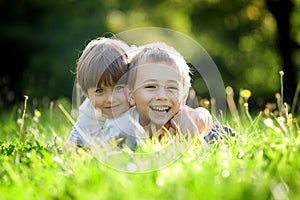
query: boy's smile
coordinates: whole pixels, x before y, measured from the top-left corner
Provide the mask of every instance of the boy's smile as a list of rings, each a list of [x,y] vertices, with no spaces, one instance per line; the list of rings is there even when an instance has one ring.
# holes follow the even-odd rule
[[[171,107],[169,106],[150,106],[150,109],[154,111],[161,112],[168,112],[169,111]]]
[[[160,127],[168,121],[180,110],[182,103],[183,94],[182,79],[176,67],[177,66],[168,66],[162,63],[157,63],[153,64],[146,64],[138,66],[136,77],[136,80],[132,94],[132,96],[135,101],[137,110],[138,110],[140,123],[144,127],[152,124],[158,127]]]

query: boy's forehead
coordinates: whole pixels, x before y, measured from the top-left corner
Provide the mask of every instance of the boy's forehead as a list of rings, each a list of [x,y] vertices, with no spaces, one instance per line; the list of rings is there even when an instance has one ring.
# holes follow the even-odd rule
[[[162,63],[146,63],[148,64],[139,65],[137,68],[137,73],[136,82],[144,81],[146,80],[167,81],[182,82],[182,77],[180,72],[177,66],[174,66]]]
[[[180,74],[180,71],[177,65],[176,64],[160,63],[143,63],[145,64],[141,64],[137,66],[137,70],[142,69],[144,71],[155,72],[159,73],[160,72],[155,70],[160,69],[166,71],[171,71],[175,73],[178,72],[176,73]]]

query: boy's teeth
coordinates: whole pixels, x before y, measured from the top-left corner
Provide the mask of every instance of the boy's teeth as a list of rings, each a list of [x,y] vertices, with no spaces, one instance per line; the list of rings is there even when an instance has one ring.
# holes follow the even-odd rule
[[[166,111],[170,108],[167,106],[153,106],[152,109],[158,111]]]

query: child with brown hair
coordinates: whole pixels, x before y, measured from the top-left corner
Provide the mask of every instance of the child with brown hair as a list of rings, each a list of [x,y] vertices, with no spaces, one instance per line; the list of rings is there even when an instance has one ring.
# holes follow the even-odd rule
[[[93,140],[95,139],[99,142],[108,141],[113,137],[118,136],[114,133],[110,120],[121,115],[129,109],[127,80],[128,70],[128,55],[125,53],[130,49],[128,45],[121,41],[116,39],[106,38],[101,37],[93,40],[86,46],[78,60],[77,65],[77,81],[82,91],[86,98],[82,105],[79,108],[79,115],[70,135],[67,144],[65,145],[65,149],[73,149],[79,146],[89,146],[89,140]],[[127,142],[132,149],[135,142],[134,143],[134,138],[129,137]]]

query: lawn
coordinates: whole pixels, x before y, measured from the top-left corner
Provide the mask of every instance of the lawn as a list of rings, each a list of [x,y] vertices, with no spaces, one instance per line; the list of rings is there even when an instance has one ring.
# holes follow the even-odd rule
[[[126,151],[107,157],[108,162],[83,149],[79,149],[76,153],[64,152],[63,148],[71,129],[72,124],[60,108],[71,111],[71,105],[66,99],[39,102],[26,98],[23,104],[18,104],[9,112],[1,114],[0,134],[0,199],[215,199],[279,199],[298,199],[300,195],[300,137],[299,120],[288,111],[279,94],[277,94],[278,102],[268,104],[265,109],[258,113],[250,115],[247,101],[250,96],[246,91],[240,95],[244,102],[238,104],[236,111],[232,110],[222,122],[224,124],[234,128],[237,134],[229,137],[226,136],[212,144],[209,149],[203,148],[200,142],[193,143],[183,154],[159,169],[139,172],[135,167],[139,168],[135,160],[121,155],[129,155]],[[144,162],[155,163],[167,158],[150,157]],[[114,162],[128,169],[134,169],[127,171],[114,167]]]

